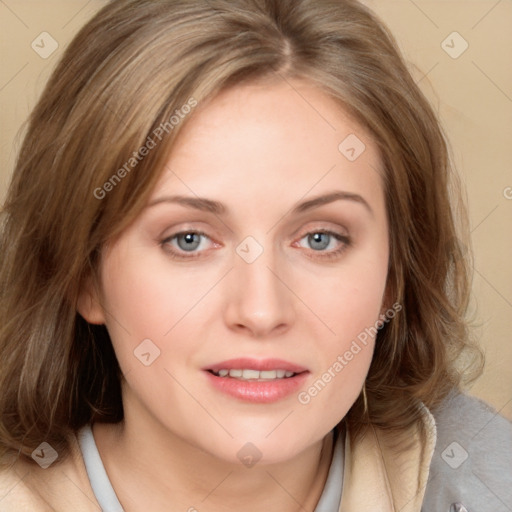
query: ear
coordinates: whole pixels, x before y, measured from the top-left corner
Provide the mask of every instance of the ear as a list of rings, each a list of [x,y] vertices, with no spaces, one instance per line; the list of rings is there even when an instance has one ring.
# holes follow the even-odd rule
[[[77,302],[77,310],[86,321],[91,324],[105,324],[105,317],[103,309],[101,305],[98,290],[91,278],[87,278],[82,286]]]

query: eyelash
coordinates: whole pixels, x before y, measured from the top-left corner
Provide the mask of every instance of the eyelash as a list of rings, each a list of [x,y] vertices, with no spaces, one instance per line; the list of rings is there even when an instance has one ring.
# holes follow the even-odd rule
[[[312,252],[317,254],[314,256],[307,256],[313,259],[325,259],[330,260],[341,256],[342,253],[350,246],[352,242],[350,237],[329,230],[319,229],[305,233],[299,240],[300,241],[309,235],[318,234],[325,234],[333,237],[340,242],[342,242],[342,246],[338,249],[328,252],[323,252],[312,250]],[[189,260],[198,258],[203,256],[202,252],[192,253],[188,256],[184,256],[174,249],[170,250],[168,247],[171,241],[182,235],[191,234],[202,236],[211,239],[208,235],[201,231],[190,230],[186,231],[180,231],[168,237],[161,241],[161,245],[171,258],[179,260]]]

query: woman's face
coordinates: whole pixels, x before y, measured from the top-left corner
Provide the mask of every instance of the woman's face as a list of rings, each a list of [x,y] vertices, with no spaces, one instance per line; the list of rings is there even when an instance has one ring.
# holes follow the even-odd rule
[[[245,85],[224,92],[208,104],[199,105],[180,136],[145,210],[127,230],[104,251],[101,267],[101,294],[80,311],[90,322],[106,324],[125,379],[123,397],[127,427],[197,447],[220,459],[238,463],[262,457],[259,463],[285,461],[322,439],[345,415],[361,391],[373,354],[375,325],[385,308],[383,302],[388,266],[388,232],[379,153],[368,134],[320,90],[304,82],[294,81],[271,86]]]

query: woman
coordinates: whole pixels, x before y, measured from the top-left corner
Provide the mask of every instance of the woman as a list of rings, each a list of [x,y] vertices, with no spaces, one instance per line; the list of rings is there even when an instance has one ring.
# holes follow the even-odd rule
[[[481,403],[460,393],[461,383],[480,372],[479,350],[470,343],[464,316],[468,295],[468,270],[449,197],[452,179],[445,140],[434,113],[410,76],[388,31],[357,1],[152,1],[118,0],[107,5],[74,37],[34,111],[6,202],[2,237],[1,422],[3,461],[2,506],[7,510],[234,510],[243,505],[245,510],[483,510],[494,499],[506,503],[510,493],[510,424]],[[492,456],[501,471],[480,473],[487,459],[477,455],[489,437],[476,438],[472,428],[492,421],[503,451]],[[475,491],[464,471],[477,472],[491,491]],[[466,409],[473,425],[457,424]],[[460,368],[472,357],[474,373]]]

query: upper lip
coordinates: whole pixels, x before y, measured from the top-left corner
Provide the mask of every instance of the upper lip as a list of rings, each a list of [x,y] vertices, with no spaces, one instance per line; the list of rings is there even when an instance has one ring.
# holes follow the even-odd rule
[[[265,359],[245,358],[238,358],[226,360],[203,368],[205,370],[209,370],[217,372],[223,369],[250,369],[262,371],[283,370],[298,373],[306,371],[308,369],[285,360],[273,358]]]

